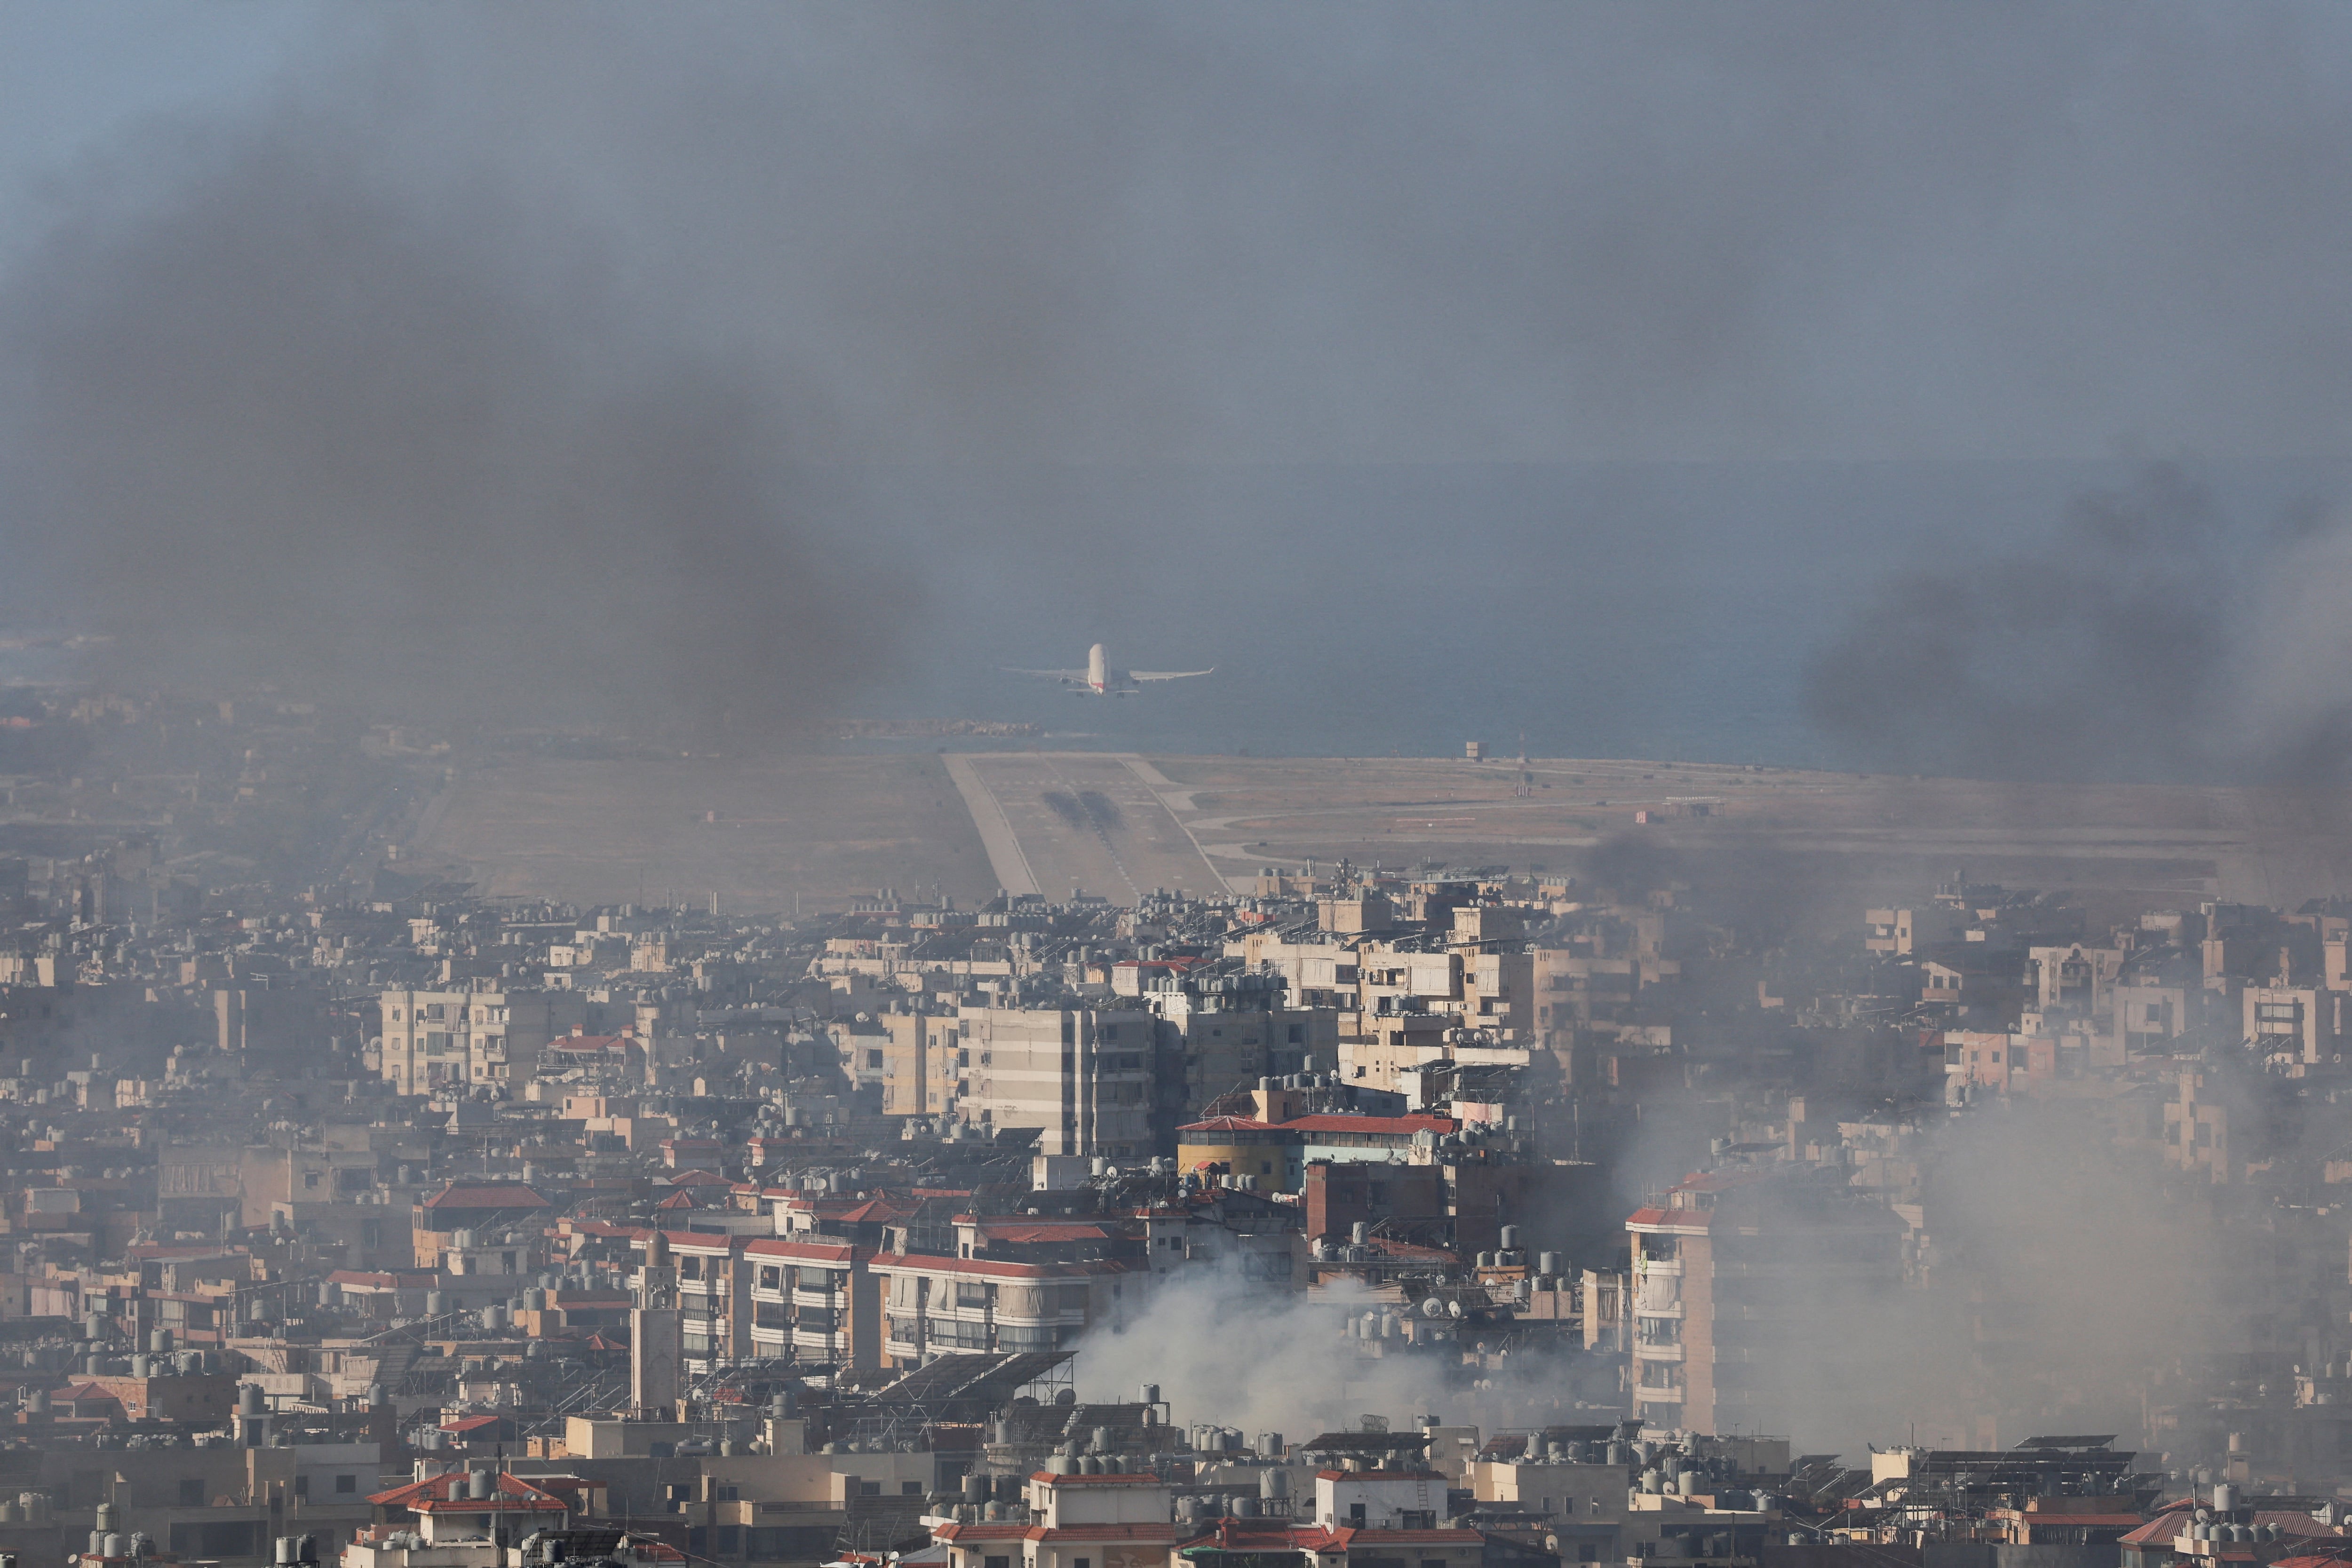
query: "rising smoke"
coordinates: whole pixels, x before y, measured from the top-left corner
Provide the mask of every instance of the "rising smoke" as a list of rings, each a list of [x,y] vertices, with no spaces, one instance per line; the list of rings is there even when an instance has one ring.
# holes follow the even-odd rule
[[[2083,496],[2042,540],[2014,549],[1945,551],[1956,559],[1891,580],[1809,668],[1807,700],[1812,717],[1872,767],[1994,779],[2325,781],[2352,760],[2352,691],[2342,680],[2347,637],[2340,610],[2352,585],[2352,531],[2306,505],[2262,524],[2231,517],[2206,486],[2175,465],[2151,465],[2130,487]]]
[[[184,154],[167,194],[124,213],[92,213],[52,237],[0,298],[16,377],[8,404],[23,493],[84,621],[114,635],[117,677],[334,697],[392,715],[550,723],[610,722],[740,740],[788,732],[887,654],[904,591],[827,536],[776,456],[784,436],[762,378],[740,361],[662,341],[635,319],[605,250],[491,178],[421,183],[388,162],[347,124],[292,116]]]

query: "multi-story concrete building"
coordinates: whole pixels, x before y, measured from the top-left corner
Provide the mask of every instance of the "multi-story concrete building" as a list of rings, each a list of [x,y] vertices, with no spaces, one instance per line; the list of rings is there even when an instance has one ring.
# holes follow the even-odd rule
[[[951,1013],[886,1013],[877,1019],[884,1031],[879,1044],[870,1036],[857,1036],[850,1049],[865,1051],[866,1060],[857,1064],[852,1080],[861,1082],[878,1071],[881,1112],[887,1115],[943,1115],[952,1111],[957,1092],[956,1065],[961,1042],[957,1016]]]
[[[382,993],[381,1075],[398,1093],[425,1093],[444,1085],[504,1086],[531,1078],[541,1051],[551,1040],[585,1024],[585,998],[565,991],[532,991],[393,989]]]
[[[1037,1263],[883,1252],[871,1261],[872,1273],[884,1282],[885,1350],[890,1364],[913,1365],[937,1354],[1048,1351],[1070,1348],[1096,1322],[1115,1321],[1141,1303],[1150,1280],[1146,1271],[1116,1260]]]
[[[1796,1373],[1779,1361],[1824,1301],[1848,1311],[1868,1312],[1876,1291],[1901,1282],[1901,1225],[1887,1209],[1783,1166],[1696,1173],[1630,1217],[1634,1413],[1649,1427],[1710,1433],[1760,1429]]]
[[[1120,1159],[1149,1157],[1154,1151],[1155,1020],[1149,1011],[1066,1009],[1027,1009],[963,1008],[958,1018],[957,1067],[961,1080],[955,1112],[962,1120],[994,1132],[1035,1129],[1035,1152],[1051,1155],[1099,1155]]]
[[[2306,987],[2248,986],[2242,995],[2244,1041],[2264,1055],[2282,1059],[2301,1069],[2333,1061],[2340,1052],[2352,1008],[2347,1008],[2347,993]]]
[[[638,1289],[650,1299],[667,1283],[674,1289],[682,1328],[681,1351],[687,1372],[698,1374],[713,1366],[750,1360],[795,1360],[805,1364],[863,1369],[879,1365],[878,1280],[867,1270],[868,1250],[840,1243],[666,1230],[645,1241],[646,1269]]]

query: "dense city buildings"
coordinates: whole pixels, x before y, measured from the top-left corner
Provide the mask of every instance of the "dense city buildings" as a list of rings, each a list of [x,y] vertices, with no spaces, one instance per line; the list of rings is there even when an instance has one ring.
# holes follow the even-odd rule
[[[8,1135],[0,1298],[0,1549],[26,1560],[344,1563],[352,1568],[541,1568],[557,1561],[963,1563],[974,1568],[1412,1568],[1958,1559],[2011,1568],[2352,1556],[2338,1489],[2352,1487],[2352,1165],[2338,1124],[2352,908],[2028,894],[1957,875],[1812,916],[1710,884],[1706,865],[1602,857],[1578,871],[1287,863],[1230,891],[925,898],[883,889],[825,911],[500,898],[383,862],[327,883],[206,878],[161,834],[106,831],[83,850],[0,856],[0,1119]],[[218,821],[310,821],[257,762]]]

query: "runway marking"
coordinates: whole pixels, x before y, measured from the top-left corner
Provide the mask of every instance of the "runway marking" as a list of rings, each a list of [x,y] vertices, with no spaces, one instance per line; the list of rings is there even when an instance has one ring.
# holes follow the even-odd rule
[[[1069,779],[1055,764],[1048,762],[1046,769],[1054,780],[1070,789],[1074,797],[1079,799],[1090,830],[1101,844],[1121,879],[1126,883],[1138,904],[1141,901],[1142,894],[1111,839],[1108,830],[1091,810],[1084,808],[1082,787]]]

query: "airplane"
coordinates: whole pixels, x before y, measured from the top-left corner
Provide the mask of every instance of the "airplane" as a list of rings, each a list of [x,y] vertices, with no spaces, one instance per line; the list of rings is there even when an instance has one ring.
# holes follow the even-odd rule
[[[1008,672],[1053,679],[1077,695],[1109,696],[1131,696],[1139,694],[1140,683],[1188,678],[1213,674],[1214,667],[1198,671],[1163,672],[1118,670],[1107,666],[1105,645],[1097,643],[1089,649],[1087,667],[1082,670],[1048,670],[1012,669]]]

